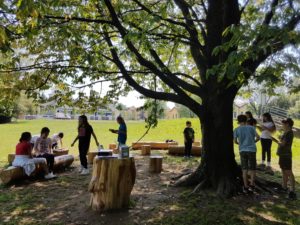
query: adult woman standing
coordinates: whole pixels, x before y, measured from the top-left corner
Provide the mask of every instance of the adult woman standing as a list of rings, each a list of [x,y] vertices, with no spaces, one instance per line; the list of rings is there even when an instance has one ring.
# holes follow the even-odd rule
[[[263,122],[259,127],[260,130],[262,131],[260,139],[261,140],[262,150],[262,166],[265,166],[265,161],[267,155],[267,165],[270,169],[271,165],[271,155],[272,137],[272,133],[276,131],[276,127],[274,122],[270,113],[264,113],[263,116]]]
[[[41,165],[45,173],[45,179],[50,179],[56,177],[52,173],[48,173],[48,171],[47,162],[45,158],[33,158],[32,155],[32,146],[30,142],[31,138],[31,133],[27,132],[23,132],[20,137],[19,142],[16,146],[16,155],[12,165],[18,167],[22,167],[27,175],[30,176],[34,171],[36,167],[35,164],[38,163]]]
[[[88,122],[88,120],[86,116],[85,115],[81,115],[79,118],[78,123],[78,134],[71,146],[73,147],[76,141],[79,140],[79,146],[78,144],[79,149],[79,153],[81,165],[80,173],[83,175],[89,174],[89,171],[87,165],[87,158],[86,156],[88,152],[90,144],[91,134],[94,138],[97,146],[99,146],[99,143],[91,125]]]

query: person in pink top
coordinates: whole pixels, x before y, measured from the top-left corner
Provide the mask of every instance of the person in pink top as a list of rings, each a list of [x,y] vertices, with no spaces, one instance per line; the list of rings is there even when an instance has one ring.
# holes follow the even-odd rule
[[[45,173],[45,179],[49,179],[53,178],[53,175],[49,174],[48,171],[46,159],[42,158],[32,158],[32,146],[30,142],[31,138],[31,133],[27,132],[23,132],[19,140],[19,142],[16,146],[16,155],[12,165],[16,167],[22,167],[27,175],[30,176],[35,169],[36,168],[35,164],[39,163],[42,167]]]

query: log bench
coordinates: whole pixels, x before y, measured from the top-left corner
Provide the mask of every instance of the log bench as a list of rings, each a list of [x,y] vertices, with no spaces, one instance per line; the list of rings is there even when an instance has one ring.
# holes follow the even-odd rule
[[[170,146],[169,151],[168,149],[168,154],[173,155],[184,155],[185,151],[184,152],[185,148],[184,146]],[[201,147],[199,146],[192,146],[191,155],[196,156],[201,156]]]
[[[177,146],[178,144],[178,142],[160,142],[151,141],[147,142],[133,142],[132,145],[132,149],[135,150],[141,149],[142,145],[150,145],[151,147],[151,149],[155,149],[157,150],[159,149],[166,150],[170,147],[168,146]]]
[[[55,157],[63,155],[68,155],[69,150],[67,149],[54,149],[53,152],[53,154]],[[8,164],[11,165],[15,158],[15,153],[12,153],[8,154]]]
[[[1,180],[3,184],[7,184],[13,181],[24,178],[28,177],[25,173],[22,167],[17,167],[11,166],[7,168],[0,171],[0,180]],[[61,155],[63,156],[59,156],[55,157],[54,170],[57,171],[61,169],[69,167],[73,162],[74,160],[74,156],[72,155]],[[41,172],[42,172],[42,167],[38,164],[36,164],[36,169],[31,176],[33,176]]]
[[[129,207],[130,199],[130,195],[134,185],[136,176],[136,171],[134,158],[132,157],[120,159],[116,157],[98,157],[100,156],[94,158],[92,178],[89,184],[88,190],[91,192],[90,205],[93,210],[102,211],[114,209],[123,209]]]

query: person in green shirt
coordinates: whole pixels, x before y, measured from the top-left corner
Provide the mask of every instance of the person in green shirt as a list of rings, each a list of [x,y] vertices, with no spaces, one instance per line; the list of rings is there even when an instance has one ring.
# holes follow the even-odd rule
[[[295,186],[295,178],[292,169],[292,144],[294,135],[293,132],[292,127],[293,129],[294,122],[291,118],[287,118],[287,119],[282,121],[282,126],[284,131],[285,132],[281,135],[279,140],[272,138],[274,142],[276,142],[278,145],[277,155],[279,156],[279,164],[282,171],[283,182],[282,185],[283,190],[287,191],[288,189],[288,181],[290,182],[291,188],[290,192],[288,197],[292,199],[296,199]]]
[[[195,133],[193,129],[194,128],[191,128],[192,125],[190,121],[187,121],[186,124],[186,128],[185,128],[183,133],[184,133],[185,152],[185,153],[184,157],[186,158],[190,158],[191,156],[192,144],[194,141],[194,133]]]

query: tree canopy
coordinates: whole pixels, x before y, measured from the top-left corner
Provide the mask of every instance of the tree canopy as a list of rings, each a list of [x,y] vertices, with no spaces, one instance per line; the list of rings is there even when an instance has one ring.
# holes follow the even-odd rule
[[[75,92],[79,92],[79,97],[84,95],[80,88],[93,85],[100,82],[109,81],[111,89],[102,100],[112,99],[133,89],[149,98],[171,101],[186,106],[200,118],[203,140],[201,166],[183,183],[188,184],[200,183],[202,187],[212,186],[221,194],[229,195],[234,192],[237,168],[234,156],[232,138],[232,103],[239,89],[253,79],[257,82],[269,81],[273,85],[282,83],[290,77],[299,75],[300,5],[298,1],[288,0],[268,0],[264,1],[248,0],[168,0],[164,1],[148,0],[121,1],[117,0],[73,0],[67,1],[51,0],[47,1],[27,0],[18,0],[12,1],[0,0],[1,11],[0,46],[5,56],[13,60],[1,64],[1,73],[19,73],[22,88],[27,89],[32,96],[36,97],[41,89],[54,85],[62,100],[68,100]]]

